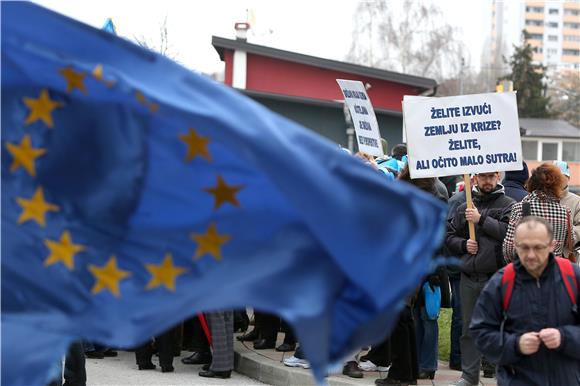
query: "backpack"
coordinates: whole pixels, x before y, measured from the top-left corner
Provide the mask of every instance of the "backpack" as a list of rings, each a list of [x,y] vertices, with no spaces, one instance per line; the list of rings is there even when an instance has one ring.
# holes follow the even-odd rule
[[[579,289],[571,260],[555,257],[556,262],[558,267],[565,287],[572,304],[572,311],[578,318],[578,311],[576,298]],[[513,263],[511,263],[506,266],[501,280],[502,288],[505,288],[502,301],[503,319],[500,326],[501,338],[500,344],[503,345],[503,331],[505,322],[507,319],[507,312],[513,291],[516,273]]]

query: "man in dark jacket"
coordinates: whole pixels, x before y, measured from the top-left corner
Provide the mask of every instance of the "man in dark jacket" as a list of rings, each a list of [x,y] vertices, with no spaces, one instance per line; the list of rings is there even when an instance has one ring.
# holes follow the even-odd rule
[[[521,170],[515,171],[509,171],[505,173],[505,176],[503,181],[503,185],[505,189],[505,195],[512,198],[517,202],[521,202],[524,197],[528,195],[528,191],[526,190],[525,185],[529,177],[529,171],[527,165],[525,161],[523,161],[523,166]]]
[[[446,246],[451,254],[460,257],[462,261],[460,284],[460,297],[462,313],[462,334],[460,342],[461,349],[462,375],[456,385],[465,386],[478,385],[481,362],[481,355],[475,346],[469,330],[473,309],[480,293],[489,279],[497,270],[503,266],[502,243],[506,233],[509,221],[511,207],[515,200],[505,196],[503,186],[498,184],[500,176],[498,172],[488,172],[475,175],[477,186],[473,193],[473,199],[474,209],[467,208],[465,203],[459,206],[453,218],[448,224]],[[474,223],[476,240],[469,240],[468,222]]]
[[[565,287],[562,275],[553,255],[553,234],[550,223],[541,218],[529,216],[522,219],[515,232],[516,247],[518,258],[514,260],[515,277],[512,295],[504,317],[502,303],[505,299],[502,284],[504,269],[494,275],[481,294],[473,314],[471,329],[477,346],[487,357],[498,365],[498,385],[578,385],[580,381],[580,321],[577,308],[572,305],[571,296],[576,297],[576,304],[580,304],[580,296],[578,288],[571,288],[572,296]],[[580,283],[580,268],[572,263],[576,283]]]

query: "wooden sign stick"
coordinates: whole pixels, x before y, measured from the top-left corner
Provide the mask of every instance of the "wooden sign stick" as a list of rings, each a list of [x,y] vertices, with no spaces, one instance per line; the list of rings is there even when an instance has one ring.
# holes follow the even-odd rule
[[[472,209],[473,207],[471,182],[470,175],[468,174],[464,174],[463,176],[466,195],[466,200],[467,208]],[[476,240],[474,225],[472,222],[468,221],[469,235],[471,240]]]

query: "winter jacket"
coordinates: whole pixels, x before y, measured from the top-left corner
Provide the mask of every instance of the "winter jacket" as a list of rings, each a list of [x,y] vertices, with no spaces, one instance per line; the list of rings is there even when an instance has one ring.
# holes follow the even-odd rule
[[[510,197],[517,202],[519,202],[529,194],[525,188],[525,184],[529,178],[529,173],[528,168],[526,163],[524,161],[523,165],[523,169],[518,171],[509,171],[505,173],[505,177],[502,183],[505,189],[506,196]]]
[[[580,385],[580,322],[578,311],[574,312],[571,301],[563,283],[561,274],[552,254],[547,267],[538,280],[529,275],[517,258],[514,263],[516,274],[515,282],[509,306],[507,310],[503,335],[500,331],[500,326],[504,316],[502,308],[503,295],[501,282],[504,268],[492,277],[482,292],[475,307],[471,321],[470,330],[478,349],[489,360],[498,365],[497,376],[498,385],[524,386],[537,385],[545,386]],[[527,332],[538,332],[544,328],[557,328],[561,334],[561,344],[559,348],[550,350],[542,344],[537,352],[531,355],[525,355],[520,352],[518,342],[521,335]],[[573,265],[578,284],[580,282],[580,267]],[[580,304],[580,293],[576,289],[577,304]]]
[[[570,212],[567,208],[560,204],[559,200],[555,197],[538,190],[536,190],[524,198],[521,202],[514,204],[512,210],[508,228],[503,245],[503,253],[506,261],[511,261],[515,254],[514,238],[515,236],[515,229],[522,217],[522,203],[527,202],[530,204],[530,209],[531,215],[541,217],[550,223],[553,229],[555,245],[554,252],[555,256],[563,256],[563,248],[568,242],[568,223],[571,221],[570,216]]]
[[[447,248],[450,253],[461,258],[462,262],[461,271],[467,274],[492,274],[504,265],[502,253],[502,242],[506,234],[511,210],[514,200],[505,196],[503,186],[498,184],[495,190],[488,194],[482,194],[476,189],[473,195],[473,204],[478,210],[481,216],[480,220],[475,226],[476,241],[478,242],[478,251],[476,255],[472,255],[467,252],[466,244],[469,237],[468,225],[465,217],[466,203],[459,206],[452,220],[448,223],[446,241]]]
[[[580,196],[570,192],[566,187],[564,196],[561,198],[560,203],[571,211],[572,225],[573,230],[575,237],[576,242],[580,242]],[[564,256],[568,256],[569,249],[565,245]]]
[[[461,204],[465,204],[466,200],[466,195],[465,191],[457,191],[453,196],[449,198],[448,203],[448,207],[447,222],[451,222],[458,208]],[[447,271],[449,278],[460,278],[460,268],[455,265],[447,265]],[[456,254],[451,253],[445,243],[445,255],[452,257],[456,256]]]
[[[449,197],[449,195],[446,187],[445,184],[438,179],[436,177],[435,181],[435,185],[437,192],[437,197],[438,197],[446,202],[448,201]]]
[[[447,219],[451,221],[455,214],[457,209],[461,204],[465,204],[466,200],[466,195],[465,191],[455,193],[452,197],[449,198],[448,203],[448,212]]]
[[[451,308],[451,298],[449,281],[449,277],[444,266],[438,266],[436,271],[428,275],[422,283],[429,282],[431,286],[439,285],[441,292],[441,308]],[[447,191],[446,189],[441,190],[438,184],[442,185],[438,179],[435,179],[435,184],[430,193],[442,201],[446,203],[448,202]],[[417,291],[417,300],[424,307],[424,301],[422,289],[422,284]],[[445,254],[444,247],[443,245],[439,254]]]

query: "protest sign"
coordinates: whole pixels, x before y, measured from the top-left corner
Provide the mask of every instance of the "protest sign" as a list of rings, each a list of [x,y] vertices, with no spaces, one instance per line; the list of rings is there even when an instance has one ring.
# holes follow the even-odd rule
[[[467,95],[439,98],[432,98],[405,96],[403,106],[406,134],[408,144],[409,166],[412,178],[421,178],[495,171],[520,170],[522,166],[522,154],[515,92]]]
[[[356,81],[337,79],[339,85],[344,98],[345,103],[349,109],[355,130],[359,150],[374,156],[384,156],[382,149],[378,124],[372,105],[362,82]]]

